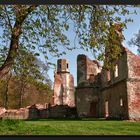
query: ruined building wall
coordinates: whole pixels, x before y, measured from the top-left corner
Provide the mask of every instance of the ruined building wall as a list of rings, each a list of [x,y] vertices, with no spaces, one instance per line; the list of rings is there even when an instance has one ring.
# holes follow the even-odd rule
[[[86,65],[86,56],[84,55],[78,55],[77,60],[77,86],[81,85],[82,87],[82,83],[86,83],[87,81],[86,75],[87,77],[86,72],[87,74],[86,70],[87,66]]]
[[[84,116],[97,117],[98,115],[98,94],[99,90],[98,89],[100,85],[99,82],[99,74],[101,70],[101,68],[97,61],[90,60],[87,56],[83,55],[78,55],[77,62],[77,80],[76,97],[76,103],[77,111],[79,116]]]
[[[115,30],[120,46],[122,56],[115,62],[113,62],[114,66],[114,69],[108,70],[102,69],[102,71],[101,72],[101,68],[98,64],[97,61],[93,61],[84,55],[79,55],[77,59],[77,81],[76,96],[76,100],[77,110],[79,114],[84,114],[88,117],[92,114],[93,117],[99,116],[100,117],[107,117],[114,118],[131,119],[140,120],[140,57],[137,56],[123,46],[122,39],[123,41],[122,29],[120,24],[114,24],[116,29]],[[106,49],[106,53],[108,52]]]
[[[137,56],[128,50],[126,50],[127,52],[127,56],[128,72],[127,88],[128,96],[128,105],[129,119],[131,119],[140,120],[140,57]]]
[[[116,63],[116,64],[118,71],[118,76],[115,77],[115,73],[116,69],[115,66],[113,71],[113,69],[106,71],[108,70],[103,69],[101,73],[101,78],[102,88],[104,88],[119,82],[123,80],[126,80],[128,77],[128,71],[127,60],[127,56],[126,52],[125,51]],[[109,77],[111,78],[108,78]]]
[[[98,81],[96,77],[101,71],[101,67],[97,61],[93,60],[91,60],[86,56],[82,54],[80,55],[78,55],[77,60],[77,83],[78,87],[81,86],[89,86],[94,84],[95,86],[95,82],[97,82]]]
[[[127,53],[124,51],[119,59],[115,64],[115,65],[114,69],[109,70],[102,70],[101,75],[101,81],[102,85],[101,87],[100,102],[100,106],[99,111],[100,117],[120,118],[128,118],[128,108],[127,91],[127,79],[128,75],[127,58]]]
[[[98,107],[99,109],[98,95],[99,91],[98,88],[88,87],[80,87],[78,88],[77,86],[76,93],[76,105],[79,118],[80,117],[98,117],[98,110],[99,112]]]
[[[126,48],[125,49],[127,53],[127,58],[128,72],[128,78],[134,78],[132,79],[136,78],[134,79],[140,79],[140,57],[134,54]]]
[[[126,81],[121,81],[119,82],[114,84],[102,90],[101,91],[101,96],[99,97],[100,103],[99,116],[102,117],[116,118],[121,119],[127,119],[128,117],[128,109],[127,92]]]
[[[54,101],[54,105],[67,105],[71,107],[74,107],[75,106],[75,102],[74,87],[74,81],[73,77],[69,72],[68,66],[68,62],[64,59],[59,59],[57,62],[57,70],[54,76],[54,97],[53,95]]]
[[[128,99],[128,107],[129,119],[138,120],[140,120],[140,81],[129,81],[128,83],[127,81],[127,85]]]

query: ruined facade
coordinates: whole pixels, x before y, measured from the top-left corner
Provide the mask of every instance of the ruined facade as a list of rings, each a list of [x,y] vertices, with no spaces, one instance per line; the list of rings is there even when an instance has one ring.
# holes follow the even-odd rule
[[[137,56],[127,49],[121,45],[122,49],[122,55],[114,65],[115,65],[114,69],[110,70],[101,69],[101,67],[98,62],[94,60],[90,60],[87,56],[83,55],[78,55],[77,62],[77,78],[76,99],[76,103],[77,111],[79,116],[88,117],[105,117],[112,118],[125,119],[129,119],[140,120],[140,57]]]
[[[98,62],[97,61],[93,61],[89,59],[89,58],[84,55],[78,55],[77,60],[77,80],[76,97],[76,105],[79,116],[88,116],[97,117],[96,111],[95,111],[97,107],[96,103],[98,102],[98,98],[100,83],[99,83],[100,81],[98,75],[101,71],[101,68]],[[93,104],[92,108],[91,106],[90,108],[89,103]],[[92,111],[87,111],[90,110]]]
[[[140,120],[140,57],[134,54],[122,45],[119,40],[121,52],[121,55],[117,61],[113,62],[115,68],[110,70],[104,69],[100,66],[99,62],[95,60],[91,60],[86,56],[82,54],[77,56],[77,86],[74,92],[74,80],[72,75],[70,74],[68,61],[65,59],[59,59],[57,62],[57,68],[54,74],[54,86],[53,105],[46,106],[42,108],[39,108],[35,105],[21,109],[17,110],[10,110],[0,109],[0,117],[4,118],[25,119],[39,118],[60,117],[78,117],[84,117],[107,118],[125,119],[136,120]],[[122,38],[122,34],[121,32],[120,25],[117,24],[116,29],[117,36]]]
[[[57,70],[55,71],[54,78],[54,95],[53,97],[54,101],[54,105],[68,105],[69,107],[73,107],[75,106],[75,102],[74,87],[74,79],[72,75],[70,74],[69,69],[69,65],[67,60],[65,59],[59,59],[57,62]]]
[[[57,118],[61,117],[63,118],[67,117],[68,118],[72,118],[77,116],[77,114],[75,106],[74,84],[74,80],[72,75],[70,74],[69,70],[68,61],[64,59],[59,59],[57,62],[57,69],[54,74],[54,91],[53,100],[51,104],[40,105],[36,104],[24,108],[16,109],[10,109],[6,110],[5,108],[0,109],[0,118],[5,119],[24,119],[24,120],[28,119],[47,118]]]
[[[57,71],[55,72],[54,91],[54,101],[53,105],[48,104],[43,106],[41,105],[33,105],[25,108],[21,108],[17,110],[9,110],[3,109],[5,108],[0,109],[0,118],[7,119],[34,119],[36,118],[63,117],[71,118],[76,117],[84,117],[107,118],[125,119],[136,120],[140,120],[140,58],[124,47],[122,45],[122,54],[118,61],[114,63],[114,69],[108,70],[103,69],[100,65],[96,60],[90,60],[87,56],[83,55],[78,55],[77,60],[77,86],[74,94],[74,84],[73,77],[70,73],[68,69],[68,62],[64,59],[58,60],[57,65]]]

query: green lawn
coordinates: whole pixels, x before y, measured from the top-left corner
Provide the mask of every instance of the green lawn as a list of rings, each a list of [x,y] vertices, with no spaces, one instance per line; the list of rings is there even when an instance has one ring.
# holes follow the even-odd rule
[[[134,122],[110,120],[96,119],[90,119],[74,120],[48,119],[41,119],[39,120],[22,121],[14,120],[1,120],[0,123],[0,135],[139,135],[140,133],[140,122]]]

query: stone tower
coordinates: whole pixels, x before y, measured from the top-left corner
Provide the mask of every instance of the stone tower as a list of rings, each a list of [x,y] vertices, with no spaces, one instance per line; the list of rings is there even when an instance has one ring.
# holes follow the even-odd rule
[[[58,59],[57,64],[57,69],[55,73],[54,74],[54,97],[53,95],[54,101],[54,105],[67,105],[71,107],[74,107],[75,106],[75,102],[74,87],[74,79],[72,75],[70,74],[69,69],[69,65],[67,60],[65,59]]]

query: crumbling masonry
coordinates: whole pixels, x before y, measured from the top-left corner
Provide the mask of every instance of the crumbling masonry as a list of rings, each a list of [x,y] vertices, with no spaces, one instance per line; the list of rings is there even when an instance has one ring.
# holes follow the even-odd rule
[[[96,60],[90,60],[87,56],[83,55],[78,55],[77,62],[77,78],[76,99],[76,103],[77,111],[79,116],[90,117],[103,117],[108,118],[127,119],[140,120],[140,57],[134,54],[126,48],[124,46],[122,42],[123,38],[121,24],[114,24],[115,30],[116,35],[115,36],[119,44],[118,44],[120,48],[121,52],[121,55],[117,61],[111,63],[114,65],[114,69],[106,70],[108,69],[103,69]],[[105,60],[109,59],[106,56]],[[108,51],[106,48],[106,55]]]
[[[76,104],[78,115],[82,117],[105,117],[110,118],[127,119],[140,120],[140,57],[134,54],[126,48],[124,46],[120,46],[122,47],[122,55],[119,59],[115,64],[115,69],[113,70],[109,70],[101,69],[101,67],[98,62],[94,60],[90,60],[87,56],[83,55],[78,55],[77,62],[77,77],[76,100]]]

